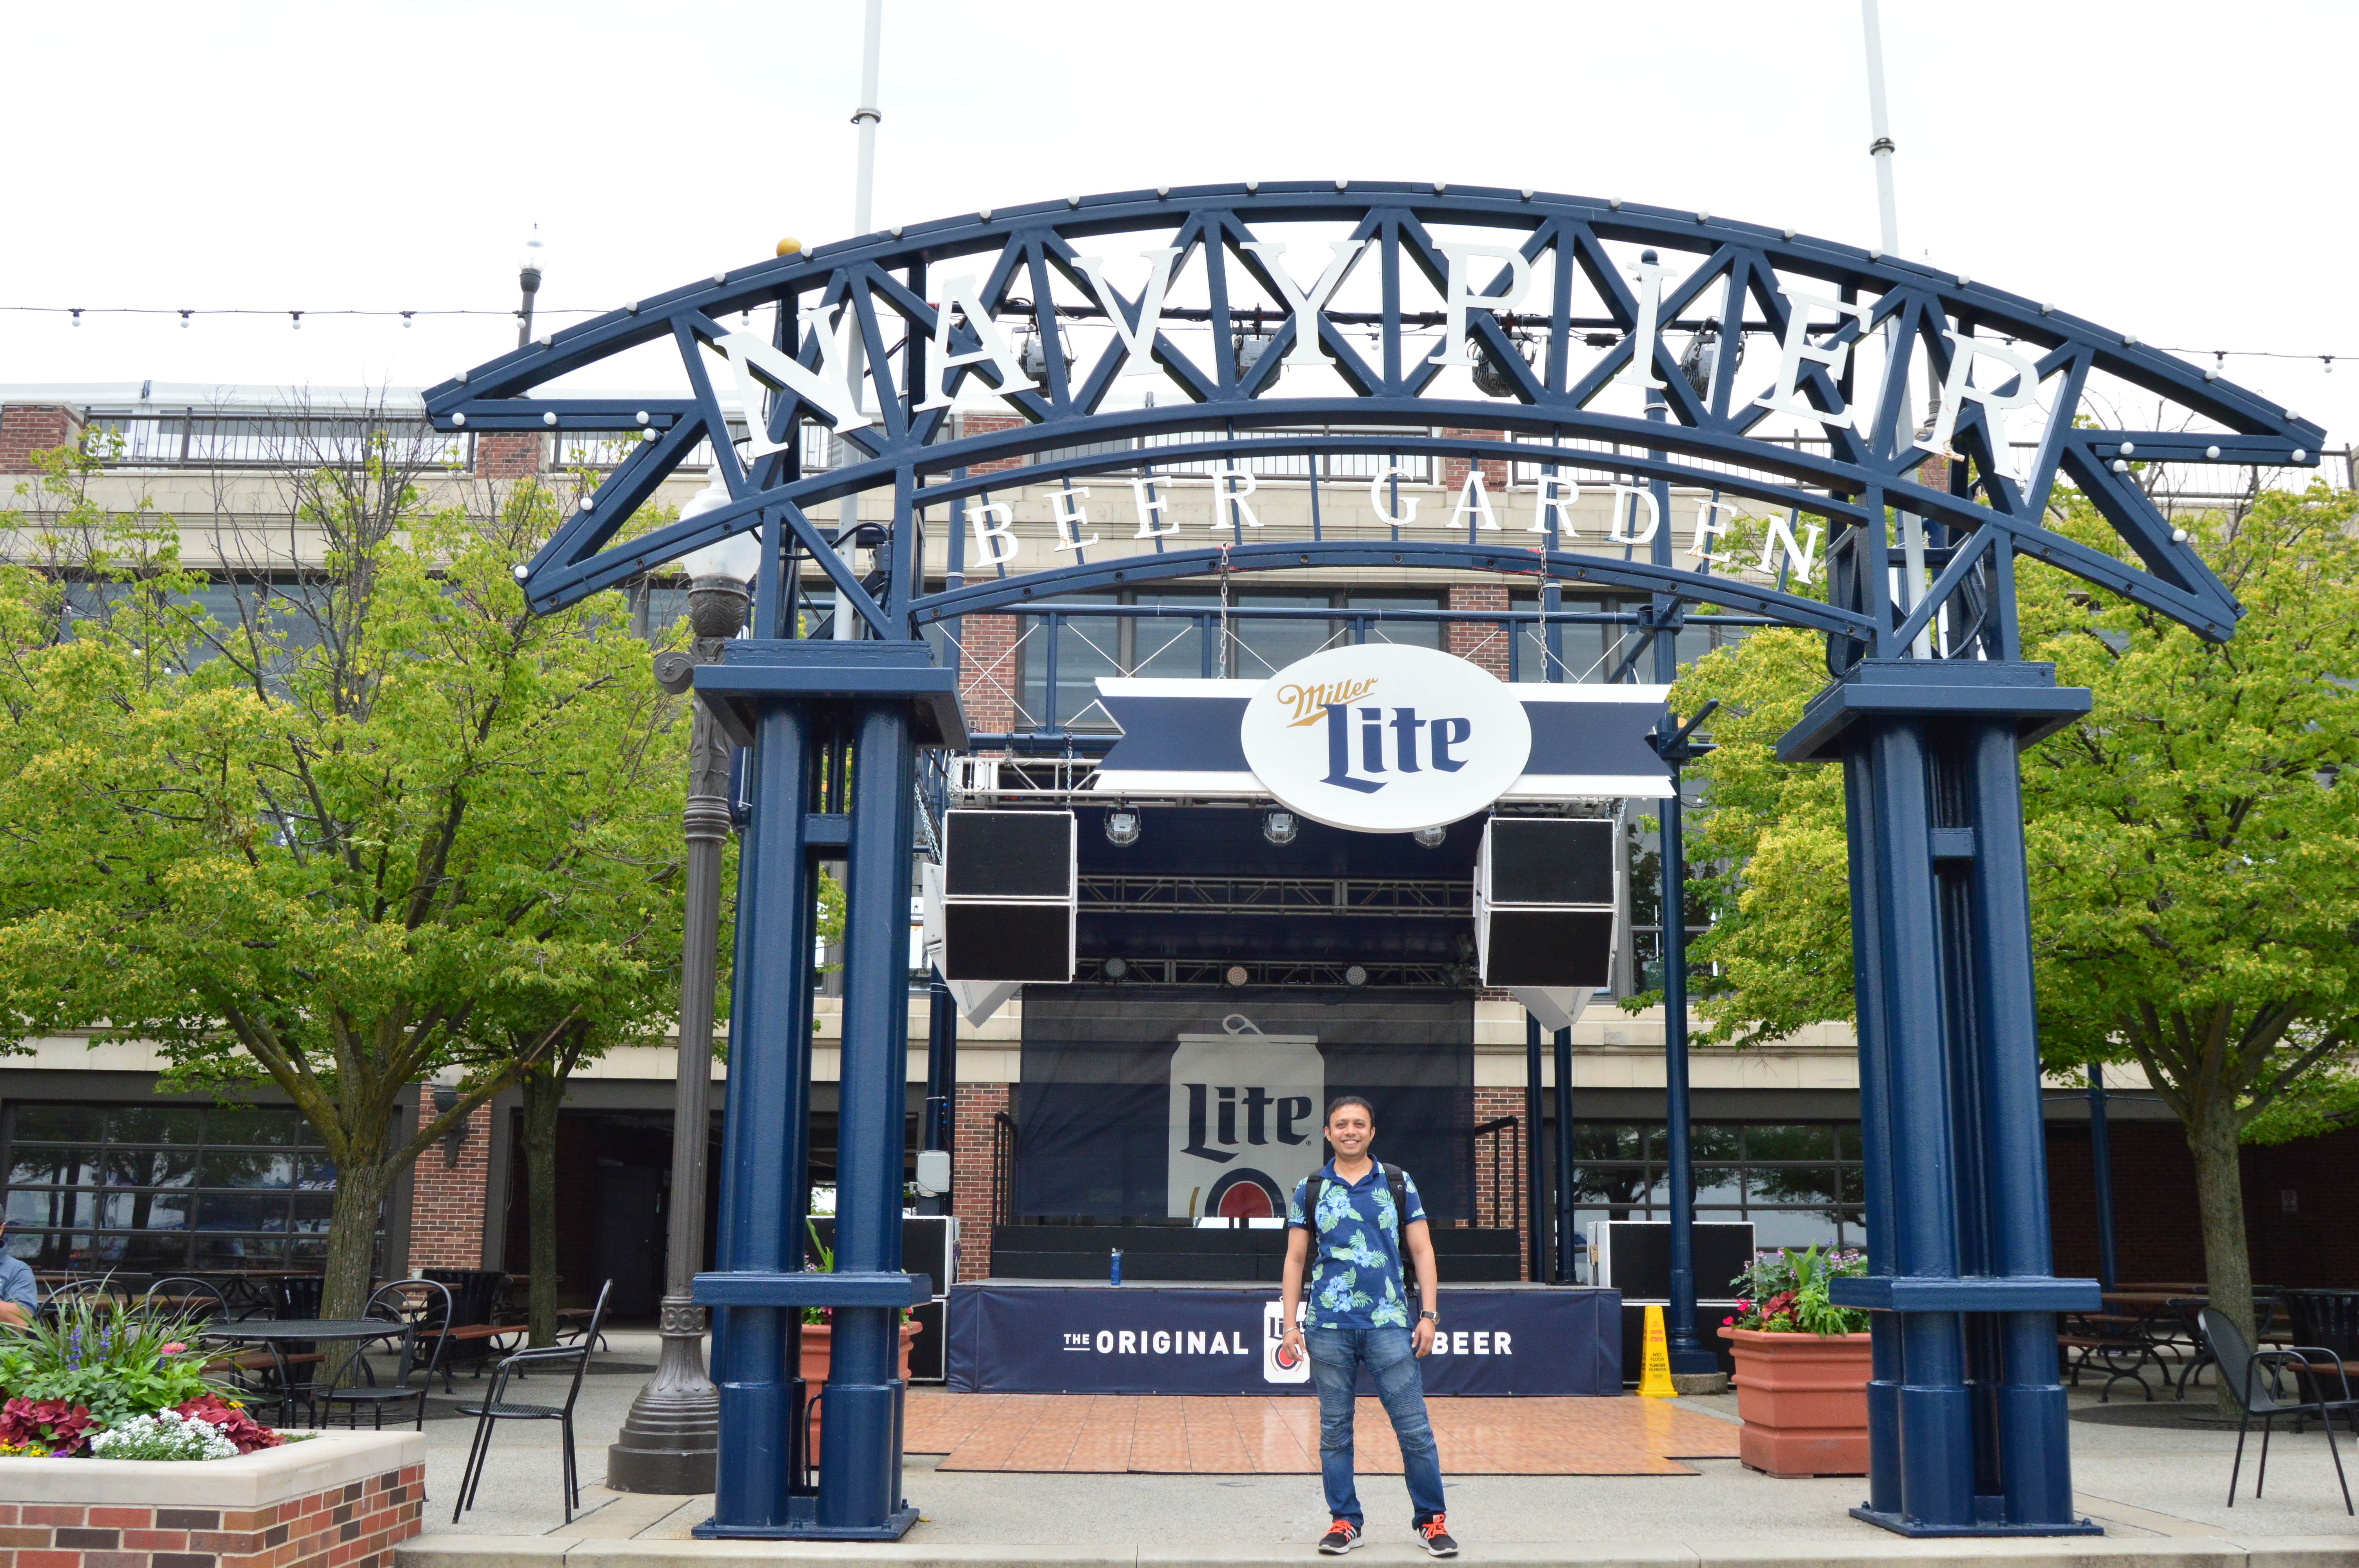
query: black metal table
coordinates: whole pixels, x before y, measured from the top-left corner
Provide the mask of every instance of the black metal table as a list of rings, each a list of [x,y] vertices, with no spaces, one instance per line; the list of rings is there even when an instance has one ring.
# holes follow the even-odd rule
[[[408,1331],[409,1325],[381,1319],[333,1320],[324,1319],[289,1319],[239,1322],[204,1330],[200,1338],[208,1342],[262,1344],[271,1351],[279,1382],[279,1424],[284,1427],[291,1419],[294,1382],[288,1357],[289,1346],[326,1343],[362,1343],[375,1339],[397,1337]]]

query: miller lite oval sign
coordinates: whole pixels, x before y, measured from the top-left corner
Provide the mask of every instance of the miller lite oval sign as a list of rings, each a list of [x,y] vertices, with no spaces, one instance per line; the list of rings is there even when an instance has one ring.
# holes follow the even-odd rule
[[[1531,749],[1530,721],[1512,689],[1476,665],[1435,650],[1384,643],[1324,650],[1291,665],[1264,683],[1246,706],[1239,733],[1245,762],[1268,793],[1294,812],[1333,827],[1367,832],[1410,832],[1456,822],[1487,808],[1521,776]]]

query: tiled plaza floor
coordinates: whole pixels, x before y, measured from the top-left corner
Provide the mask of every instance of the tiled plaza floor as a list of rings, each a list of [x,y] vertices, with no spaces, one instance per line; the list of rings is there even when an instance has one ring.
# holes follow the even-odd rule
[[[964,1394],[913,1388],[908,1397],[905,1450],[944,1455],[936,1468],[945,1471],[1216,1475],[1314,1474],[1318,1469],[1318,1401],[1300,1396],[1184,1397]],[[1637,1399],[1436,1399],[1427,1400],[1445,1472],[1454,1475],[1677,1476],[1694,1474],[1677,1458],[1730,1458],[1737,1454],[1737,1426],[1661,1401]],[[1363,1474],[1400,1474],[1403,1464],[1388,1422],[1376,1400],[1363,1398],[1355,1420],[1356,1468]]]

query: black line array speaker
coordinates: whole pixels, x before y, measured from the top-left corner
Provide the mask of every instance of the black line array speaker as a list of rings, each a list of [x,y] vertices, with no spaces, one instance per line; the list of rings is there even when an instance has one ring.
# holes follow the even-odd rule
[[[1487,821],[1476,867],[1475,906],[1478,960],[1484,985],[1504,988],[1606,988],[1611,982],[1615,901],[1614,825],[1613,820],[1494,816]]]
[[[1069,983],[1074,973],[1078,891],[1078,827],[1072,812],[959,809],[945,813],[941,972],[946,980]]]

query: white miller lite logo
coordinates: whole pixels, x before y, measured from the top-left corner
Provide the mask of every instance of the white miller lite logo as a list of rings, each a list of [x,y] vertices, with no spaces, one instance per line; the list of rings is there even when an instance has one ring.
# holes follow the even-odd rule
[[[1248,1033],[1181,1034],[1171,1059],[1169,1102],[1167,1213],[1176,1217],[1282,1218],[1294,1184],[1318,1168],[1323,1152],[1320,1116],[1324,1096],[1324,1066],[1315,1036]]]
[[[1250,700],[1240,723],[1240,743],[1249,768],[1276,799],[1300,815],[1332,827],[1369,832],[1410,832],[1462,820],[1489,806],[1521,776],[1531,750],[1530,721],[1516,694],[1480,666],[1435,650],[1370,643],[1316,653],[1271,676]]]
[[[1264,1307],[1262,1374],[1265,1381],[1271,1383],[1301,1383],[1310,1380],[1310,1371],[1307,1354],[1298,1354],[1289,1358],[1284,1345],[1284,1329],[1280,1301],[1270,1301]]]

